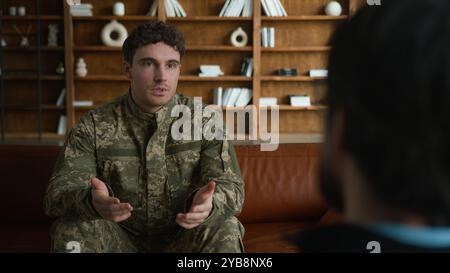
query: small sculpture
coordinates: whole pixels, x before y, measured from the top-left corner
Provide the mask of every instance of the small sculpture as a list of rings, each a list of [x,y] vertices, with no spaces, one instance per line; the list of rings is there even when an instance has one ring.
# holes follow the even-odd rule
[[[49,32],[48,35],[48,46],[58,46],[57,33],[58,35],[58,26],[55,24],[49,24],[48,27]]]
[[[85,77],[87,75],[87,71],[86,64],[83,58],[79,58],[77,63],[76,74],[80,77]]]
[[[5,41],[3,37],[1,40],[1,45],[2,47],[6,47],[7,45],[6,41]]]
[[[64,67],[63,62],[59,62],[59,63],[56,69],[56,73],[60,75],[63,75],[65,70]]]
[[[125,7],[124,3],[120,2],[116,2],[113,7],[113,14],[117,16],[124,16],[125,14]]]

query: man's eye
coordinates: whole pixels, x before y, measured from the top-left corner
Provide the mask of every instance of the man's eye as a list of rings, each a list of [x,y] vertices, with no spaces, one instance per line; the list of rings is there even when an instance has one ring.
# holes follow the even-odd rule
[[[147,62],[143,62],[143,65],[146,66],[151,66],[153,63],[149,61]]]
[[[169,63],[168,66],[169,69],[176,69],[178,66],[178,64],[176,63]]]

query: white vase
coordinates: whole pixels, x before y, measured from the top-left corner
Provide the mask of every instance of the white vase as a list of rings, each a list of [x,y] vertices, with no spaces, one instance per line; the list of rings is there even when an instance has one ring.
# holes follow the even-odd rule
[[[124,3],[120,2],[116,2],[113,7],[113,14],[117,16],[124,16],[125,14],[125,8]]]
[[[83,58],[79,58],[77,64],[76,72],[77,76],[81,77],[85,77],[87,75],[87,71],[86,64]]]
[[[335,1],[330,1],[325,7],[325,11],[326,15],[331,16],[340,16],[342,12],[342,8],[339,2]]]

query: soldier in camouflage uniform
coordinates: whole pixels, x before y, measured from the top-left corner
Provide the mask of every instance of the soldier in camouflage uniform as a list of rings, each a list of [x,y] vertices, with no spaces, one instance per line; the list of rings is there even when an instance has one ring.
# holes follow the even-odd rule
[[[184,40],[182,34],[166,24],[159,22],[139,26],[124,43],[124,68],[130,81],[130,91],[112,102],[87,113],[71,131],[58,159],[45,196],[45,211],[50,217],[60,217],[53,225],[51,230],[52,252],[67,252],[72,241],[78,243],[82,252],[242,252],[243,227],[235,216],[241,211],[244,198],[243,183],[232,144],[225,140],[175,140],[171,134],[171,126],[178,119],[170,114],[176,105],[185,105],[193,111],[194,107],[192,99],[176,92],[182,57],[184,53]],[[202,119],[204,127],[208,119]]]

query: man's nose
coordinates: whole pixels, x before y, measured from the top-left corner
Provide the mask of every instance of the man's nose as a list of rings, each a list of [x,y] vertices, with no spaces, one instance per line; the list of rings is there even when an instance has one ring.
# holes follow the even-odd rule
[[[167,74],[163,66],[158,66],[155,70],[154,81],[159,82],[164,81],[166,80],[166,76]]]

